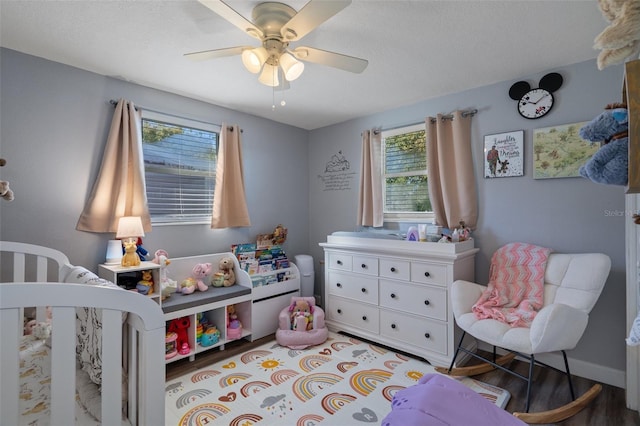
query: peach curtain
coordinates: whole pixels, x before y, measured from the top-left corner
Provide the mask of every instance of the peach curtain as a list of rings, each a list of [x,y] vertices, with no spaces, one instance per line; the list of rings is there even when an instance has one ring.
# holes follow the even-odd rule
[[[147,203],[142,148],[142,135],[141,114],[132,102],[120,99],[116,105],[99,173],[87,202],[75,228],[80,231],[116,233],[119,218],[125,216],[137,216],[141,217],[145,232],[151,232],[151,222]]]
[[[357,224],[360,226],[368,226],[379,227],[383,226],[382,174],[381,155],[381,132],[373,130],[365,130],[362,135],[362,153],[360,177],[360,187]]]
[[[221,136],[217,163],[211,228],[242,227],[251,225],[246,200],[243,175],[242,154],[240,136],[240,129],[237,125],[231,126],[222,123]]]
[[[475,229],[477,222],[477,194],[471,147],[471,115],[456,111],[451,118],[438,114],[436,118],[426,117],[427,161],[429,195],[437,224],[449,228],[456,227],[462,219],[468,227]]]

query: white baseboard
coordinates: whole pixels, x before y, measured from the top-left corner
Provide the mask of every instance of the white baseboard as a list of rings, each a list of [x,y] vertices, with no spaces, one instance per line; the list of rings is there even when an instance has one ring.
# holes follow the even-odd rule
[[[580,360],[574,359],[568,357],[569,367],[572,375],[578,376],[620,388],[625,389],[626,385],[625,371],[619,370]],[[562,355],[559,353],[550,353],[538,355],[535,358],[542,362],[559,369],[564,372],[564,363]],[[485,342],[478,342],[478,348],[485,351],[491,352],[494,348]]]

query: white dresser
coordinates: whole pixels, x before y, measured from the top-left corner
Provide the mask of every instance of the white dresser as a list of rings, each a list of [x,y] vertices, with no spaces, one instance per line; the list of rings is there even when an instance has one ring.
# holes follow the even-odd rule
[[[328,326],[332,331],[342,331],[404,351],[424,358],[434,365],[448,366],[455,352],[461,333],[455,324],[449,301],[449,288],[457,278],[473,281],[476,249],[472,240],[454,244],[434,243],[328,235],[326,243],[319,243],[324,249],[325,259],[324,307]]]

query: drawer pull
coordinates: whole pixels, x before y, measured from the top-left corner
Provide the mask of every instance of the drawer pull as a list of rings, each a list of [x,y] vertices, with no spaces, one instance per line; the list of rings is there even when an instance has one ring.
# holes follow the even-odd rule
[[[363,263],[362,265],[361,263],[361,268],[366,269],[367,267],[367,265]]]
[[[430,334],[429,333],[425,333],[425,338],[430,339]]]
[[[342,314],[342,310],[341,309],[337,309],[337,313],[340,314]]]
[[[396,328],[396,325],[395,324],[391,324],[391,328],[394,329]]]
[[[367,317],[365,316],[362,317],[363,321],[367,321]]]
[[[391,267],[390,270],[392,272],[396,272],[396,268],[395,267]]]
[[[342,265],[344,263],[340,260],[338,260],[337,263],[338,265]]]
[[[342,288],[342,284],[341,283],[337,283],[336,285],[338,288]]]
[[[361,291],[364,293],[366,293],[367,289],[366,291],[366,288],[362,288]]]
[[[424,301],[424,304],[428,306],[430,305],[430,301],[428,299]]]
[[[424,275],[426,277],[430,277],[430,273],[429,272],[425,272]]]
[[[393,299],[397,298],[395,297],[397,296],[393,293],[389,296]]]

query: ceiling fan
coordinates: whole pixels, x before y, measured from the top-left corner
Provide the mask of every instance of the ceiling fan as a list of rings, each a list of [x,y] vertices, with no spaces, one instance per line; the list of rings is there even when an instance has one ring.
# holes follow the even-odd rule
[[[261,46],[240,46],[189,53],[184,56],[196,60],[205,60],[241,54],[245,68],[255,74],[260,73],[259,81],[268,86],[283,88],[301,75],[304,69],[304,61],[328,66],[355,73],[360,73],[369,65],[367,60],[324,50],[303,46],[290,49],[288,44],[299,40],[327,20],[348,6],[352,0],[335,0],[329,1],[311,0],[298,12],[287,4],[276,2],[266,2],[256,5],[252,12],[252,22],[241,15],[222,0],[198,0],[202,4],[251,36],[261,41]],[[279,74],[284,78],[280,81]]]

